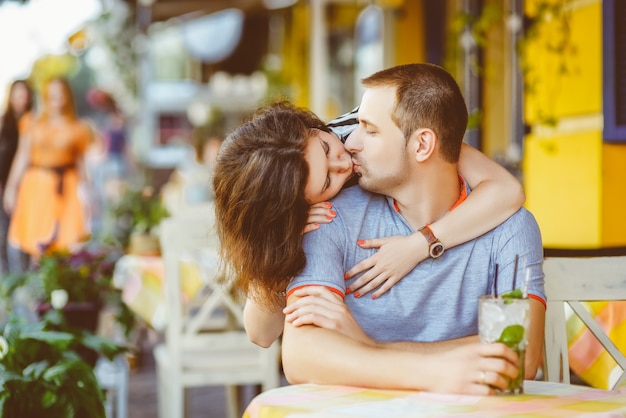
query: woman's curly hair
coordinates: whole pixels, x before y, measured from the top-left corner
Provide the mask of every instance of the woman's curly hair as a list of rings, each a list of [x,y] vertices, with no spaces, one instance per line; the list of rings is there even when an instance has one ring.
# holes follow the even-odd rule
[[[287,102],[278,102],[259,109],[250,121],[240,126],[230,133],[221,146],[216,163],[213,178],[213,185],[215,196],[216,228],[221,244],[221,257],[234,282],[234,286],[263,305],[270,307],[277,307],[284,303],[284,292],[290,280],[304,268],[306,260],[302,245],[302,234],[307,221],[310,204],[306,199],[304,193],[309,173],[305,152],[313,128],[328,131],[324,123],[310,111],[296,107]]]

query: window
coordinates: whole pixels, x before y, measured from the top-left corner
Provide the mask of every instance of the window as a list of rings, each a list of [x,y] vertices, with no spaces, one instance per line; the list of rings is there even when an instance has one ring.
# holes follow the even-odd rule
[[[604,140],[608,142],[626,142],[626,2],[621,0],[603,0],[603,95],[604,129]]]

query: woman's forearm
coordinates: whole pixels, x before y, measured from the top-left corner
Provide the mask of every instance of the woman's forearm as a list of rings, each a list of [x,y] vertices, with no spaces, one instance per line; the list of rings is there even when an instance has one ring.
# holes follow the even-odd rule
[[[275,311],[268,310],[269,308],[259,306],[253,298],[248,297],[244,307],[244,326],[250,341],[262,347],[268,348],[275,340],[279,338],[282,333],[284,324],[284,315],[281,308]]]
[[[478,151],[466,145],[463,149],[459,163],[459,171],[473,190],[463,203],[439,220],[430,225],[436,237],[447,247],[452,247],[473,239],[489,231],[499,225],[520,209],[525,199],[523,188],[520,182],[505,169]]]
[[[18,185],[28,164],[29,158],[29,141],[28,137],[21,137],[18,145],[18,149],[14,158],[4,191],[4,207],[7,212],[11,213],[14,208],[17,192]]]

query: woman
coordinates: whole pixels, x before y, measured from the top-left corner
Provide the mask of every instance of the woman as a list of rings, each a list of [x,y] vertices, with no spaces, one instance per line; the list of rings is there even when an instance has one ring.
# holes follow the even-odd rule
[[[19,135],[25,131],[32,120],[33,95],[31,90],[25,80],[16,80],[11,85],[9,89],[7,104],[5,112],[0,119],[0,196],[4,197],[4,192],[9,174],[18,146]],[[17,266],[12,266],[9,260],[9,253],[7,237],[10,220],[9,214],[2,208],[0,208],[0,275],[4,275],[10,271],[17,271]]]
[[[88,237],[87,219],[84,205],[79,196],[79,184],[86,179],[83,163],[83,157],[94,136],[91,127],[77,117],[69,84],[65,79],[56,78],[47,82],[43,88],[43,105],[41,114],[33,123],[31,127],[21,139],[13,166],[10,173],[4,198],[5,210],[12,213],[13,217],[9,232],[9,242],[35,258],[48,248],[66,248]]]
[[[353,176],[351,158],[341,141],[355,126],[348,117],[330,125],[348,126],[346,132],[335,131],[340,135],[324,135],[333,139],[322,143],[326,158],[326,165],[309,168],[309,144],[318,140],[317,131],[330,132],[329,128],[311,112],[285,103],[277,103],[259,111],[252,120],[233,131],[224,142],[218,156],[213,182],[215,194],[217,229],[220,238],[223,261],[234,273],[235,285],[249,296],[244,314],[246,329],[251,340],[265,347],[280,335],[283,323],[284,291],[290,279],[302,269],[306,261],[301,242],[302,232],[318,227],[307,222],[329,222],[334,214],[326,201],[336,195]],[[504,169],[471,147],[464,145],[459,164],[460,172],[473,190],[464,203],[430,226],[437,237],[449,248],[479,236],[501,223],[521,207],[524,197],[520,183]],[[346,278],[370,269],[347,290],[364,294],[376,287],[375,297],[382,294],[428,255],[427,243],[420,233],[406,237],[393,237],[368,240],[358,244],[368,248],[379,248],[378,253],[347,271]]]

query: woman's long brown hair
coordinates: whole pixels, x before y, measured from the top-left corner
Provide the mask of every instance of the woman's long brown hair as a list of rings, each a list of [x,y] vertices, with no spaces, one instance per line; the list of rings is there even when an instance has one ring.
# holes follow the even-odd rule
[[[284,303],[284,292],[290,279],[301,271],[306,262],[302,244],[302,233],[308,217],[309,203],[305,198],[304,192],[309,172],[305,151],[312,127],[328,131],[324,124],[310,111],[296,107],[286,102],[279,102],[260,109],[250,121],[238,127],[226,138],[219,151],[214,172],[213,183],[215,196],[216,226],[221,244],[221,255],[226,267],[232,274],[235,287],[267,307],[277,307]]]

